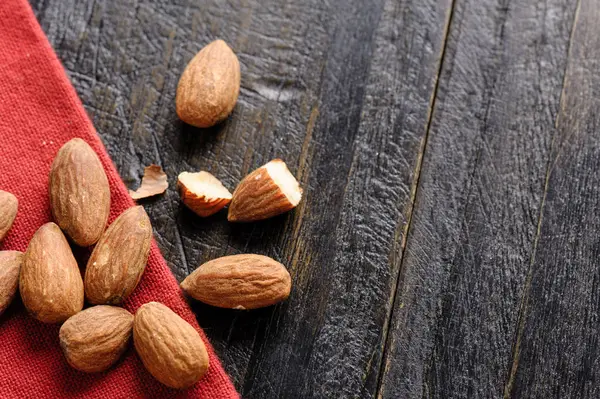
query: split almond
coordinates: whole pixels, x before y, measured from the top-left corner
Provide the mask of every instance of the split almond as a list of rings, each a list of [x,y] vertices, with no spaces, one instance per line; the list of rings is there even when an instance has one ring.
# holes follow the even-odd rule
[[[2,241],[12,226],[17,214],[18,205],[18,201],[16,197],[12,194],[8,192],[0,190],[0,241]]]
[[[179,81],[176,96],[176,111],[181,120],[193,126],[204,128],[213,126],[222,121],[231,113],[236,103],[240,88],[240,65],[237,57],[226,43],[221,40],[216,40],[204,47],[189,63],[185,69]]]
[[[236,309],[253,309],[269,306],[284,300],[289,296],[291,288],[291,278],[285,267],[280,263],[266,256],[251,254],[242,254],[240,255],[226,256],[208,262],[202,265],[187,277],[181,284],[181,288],[190,296],[207,304],[218,307]]]
[[[5,311],[15,297],[19,281],[19,274],[23,258],[23,253],[18,251],[0,251],[0,315]]]
[[[25,254],[19,277],[19,289],[23,303],[33,317],[45,323],[54,323],[61,322],[80,311],[83,307],[84,297],[83,283],[78,265],[71,251],[70,246],[60,228],[54,223],[50,222],[45,224],[38,229],[32,238]]]
[[[218,179],[208,172],[202,171],[197,173],[183,172],[178,177],[178,190],[183,203],[195,213],[202,217],[207,217],[217,212],[231,202],[232,194],[222,184]]]
[[[111,306],[102,305],[89,308],[78,313],[71,317],[61,326],[59,334],[60,344],[68,363],[77,370],[90,373],[105,371],[118,361],[127,348],[132,332],[134,316],[125,309]]]
[[[133,333],[135,348],[147,370],[160,382],[170,387],[178,389],[188,388],[201,379],[208,369],[209,365],[209,357],[205,346],[198,332],[188,323],[165,305],[155,302],[150,302],[140,306],[135,315]]]
[[[122,213],[107,229],[94,249],[89,259],[85,274],[85,294],[88,301],[93,304],[119,304],[135,289],[141,278],[146,266],[152,239],[152,229],[150,221],[143,207],[136,206]]]
[[[254,171],[243,179],[234,192],[227,219],[232,222],[249,222],[266,219],[288,211],[297,206],[302,197],[302,190],[294,176],[289,171],[285,163],[279,159],[275,159]]]
[[[56,155],[51,168],[49,186],[50,202],[53,218],[65,233],[78,245],[84,247],[91,245],[97,242],[105,228],[109,214],[110,206],[110,191],[107,177],[100,161],[93,149],[83,140],[79,138],[74,138],[63,145]]]

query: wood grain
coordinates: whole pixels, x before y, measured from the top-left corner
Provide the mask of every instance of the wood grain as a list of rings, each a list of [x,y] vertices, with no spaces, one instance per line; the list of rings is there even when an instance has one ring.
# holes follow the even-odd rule
[[[291,298],[282,305],[252,312],[227,311],[195,304],[197,316],[244,398],[321,397],[371,397],[375,394],[405,236],[408,225],[450,13],[451,0],[304,1],[300,2],[262,1],[152,1],[32,0],[32,4],[127,185],[137,186],[144,166],[157,162],[169,174],[170,188],[164,197],[144,203],[153,223],[160,247],[179,280],[201,263],[226,254],[253,252],[270,256],[287,265],[294,282]],[[208,170],[232,189],[245,174],[275,157],[282,157],[305,188],[306,198],[294,212],[259,224],[228,225],[223,212],[203,221],[181,205],[175,190],[175,178],[180,171]],[[174,104],[175,85],[186,63],[205,44],[219,37],[227,41],[238,55],[242,66],[242,87],[239,102],[231,118],[223,124],[210,130],[193,129],[177,120]]]
[[[512,349],[519,325],[518,315],[530,265],[544,190],[546,173],[559,105],[575,3],[561,0],[541,1],[520,0],[502,1],[458,0],[455,5],[417,194],[415,208],[404,258],[379,393],[382,398],[497,398],[503,396],[513,362]],[[533,394],[515,397],[548,397]]]
[[[30,0],[126,184],[137,188],[145,165],[160,163],[171,179],[166,196],[143,202],[152,220],[161,250],[178,279],[182,279],[202,263],[223,255],[252,252],[270,256],[288,266],[294,285],[289,300],[280,305],[251,312],[229,311],[193,303],[196,314],[243,398],[365,397],[398,398],[594,398],[600,396],[599,302],[598,231],[600,144],[596,111],[599,99],[600,0],[372,0],[234,1]],[[306,198],[294,212],[260,223],[237,225],[227,224],[225,212],[201,220],[181,204],[174,186],[179,172],[208,170],[232,190],[246,173],[276,157],[282,157],[305,188]],[[242,87],[238,105],[227,122],[208,130],[194,129],[176,119],[174,100],[176,85],[184,66],[202,46],[218,37],[227,41],[238,55],[242,66]]]
[[[598,342],[600,327],[598,323],[600,304],[598,295],[600,272],[598,265],[600,219],[596,216],[600,205],[598,193],[600,177],[596,171],[600,166],[600,117],[597,112],[600,92],[600,77],[598,73],[600,54],[600,39],[597,34],[600,23],[600,1],[581,0],[573,33],[562,101],[557,120],[557,132],[551,155],[545,200],[537,248],[531,272],[531,283],[527,290],[520,347],[516,357],[515,377],[511,397],[581,398],[600,397],[599,373],[600,349]]]

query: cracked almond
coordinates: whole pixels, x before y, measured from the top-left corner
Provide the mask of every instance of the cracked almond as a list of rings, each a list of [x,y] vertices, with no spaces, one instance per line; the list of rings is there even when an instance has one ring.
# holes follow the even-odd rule
[[[257,169],[243,179],[234,191],[228,214],[228,220],[232,222],[251,222],[266,219],[286,212],[296,207],[302,198],[302,190],[294,176],[289,171],[285,163],[279,159],[275,159]]]
[[[178,176],[178,190],[183,203],[196,214],[202,217],[207,217],[214,214],[230,203],[232,195],[215,176],[205,171],[201,171],[197,173],[183,172]]]

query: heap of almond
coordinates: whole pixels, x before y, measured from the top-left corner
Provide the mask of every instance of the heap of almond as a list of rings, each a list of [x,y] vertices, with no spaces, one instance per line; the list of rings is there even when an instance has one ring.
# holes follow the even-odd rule
[[[63,323],[58,336],[67,362],[76,369],[86,372],[105,371],[118,361],[127,348],[132,334],[135,348],[147,370],[162,383],[172,388],[187,388],[199,381],[208,369],[209,359],[206,348],[199,334],[192,326],[163,304],[152,301],[139,307],[134,315],[119,306],[135,289],[143,275],[151,248],[152,230],[149,218],[141,206],[132,207],[119,215],[106,230],[110,209],[110,192],[108,180],[98,156],[84,140],[72,139],[59,150],[52,165],[49,178],[49,197],[54,222],[46,223],[35,232],[24,254],[17,251],[0,251],[0,314],[7,308],[18,290],[29,314],[43,323]],[[249,222],[268,218],[290,210],[299,203],[303,192],[283,161],[275,159],[244,178],[232,195],[214,176],[206,172],[179,174],[178,185],[183,202],[200,216],[210,216],[229,204],[228,220],[235,222]],[[214,306],[236,309],[251,309],[272,305],[286,299],[290,295],[291,277],[283,265],[266,256],[243,254],[215,259],[201,266],[181,283],[182,289],[192,297]],[[216,41],[207,46],[190,62],[181,79],[177,93],[177,111],[181,118],[196,126],[210,126],[223,120],[233,110],[239,90],[239,63],[235,55],[223,41]],[[18,201],[14,195],[0,190],[0,241],[5,237],[17,215]],[[83,278],[66,237],[81,248],[95,245],[87,264]],[[84,298],[90,306],[84,310]]]
[[[109,184],[100,160],[90,146],[81,139],[72,139],[60,149],[52,165],[49,180],[49,192],[52,215],[55,222],[46,223],[35,232],[24,255],[16,251],[0,251],[0,311],[5,310],[14,296],[18,287],[24,305],[31,316],[45,323],[63,323],[59,332],[60,343],[67,361],[72,367],[85,372],[101,372],[112,366],[126,350],[132,334],[136,349],[146,368],[162,383],[175,388],[186,388],[198,381],[208,369],[208,354],[199,333],[190,325],[167,307],[153,301],[140,307],[134,316],[128,311],[117,306],[135,290],[145,269],[150,250],[152,235],[150,221],[141,205],[124,211],[105,231],[110,209],[110,195]],[[17,201],[13,195],[2,192],[0,196],[0,226],[3,237],[10,227],[17,213]],[[83,279],[64,232],[77,245],[84,247],[96,244],[89,259]],[[84,297],[91,306],[84,310]]]
[[[17,251],[0,251],[0,313],[6,309],[19,289],[23,303],[31,316],[45,323],[63,323],[59,333],[60,343],[67,361],[72,367],[85,372],[101,372],[112,366],[126,350],[131,336],[138,354],[146,367],[159,381],[173,388],[186,388],[197,382],[208,369],[209,359],[204,343],[195,329],[167,307],[157,302],[150,302],[140,307],[134,315],[117,306],[135,290],[145,269],[151,246],[152,230],[149,218],[141,206],[130,208],[117,217],[105,231],[110,209],[110,192],[107,178],[99,159],[89,145],[80,139],[72,139],[61,148],[52,165],[49,181],[49,196],[54,222],[46,223],[35,232],[24,255]],[[211,305],[237,309],[251,309],[271,305],[288,298],[291,287],[291,277],[283,265],[265,256],[246,254],[223,257],[206,263],[185,279],[180,286],[191,296]],[[228,191],[213,177],[205,173],[182,175],[181,187],[191,187],[204,195],[192,195],[192,190],[184,200],[188,206],[215,212],[231,201],[229,219],[243,221],[257,220],[293,208],[301,196],[291,197],[287,186],[297,184],[282,161],[272,161],[243,180],[233,196],[223,199],[222,191]],[[16,217],[18,204],[14,195],[0,190],[0,239],[6,235]],[[83,279],[65,234],[74,244],[84,247],[96,244],[87,263]],[[84,298],[92,306],[84,310]]]

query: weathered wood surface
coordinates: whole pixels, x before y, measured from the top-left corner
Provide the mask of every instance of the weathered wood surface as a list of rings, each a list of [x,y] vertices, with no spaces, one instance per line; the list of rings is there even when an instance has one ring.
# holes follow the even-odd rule
[[[576,4],[568,0],[531,1],[517,0],[501,5],[496,2],[469,0],[455,3],[440,80],[401,275],[385,364],[381,393],[384,398],[490,398],[503,396],[513,361],[512,346],[517,333],[520,309],[536,239],[546,174],[567,60],[569,38]]]
[[[593,398],[600,397],[600,349],[598,345],[600,301],[599,289],[600,269],[598,265],[600,252],[598,211],[600,207],[600,117],[598,113],[600,89],[600,38],[597,33],[600,26],[600,2],[596,0],[580,2],[572,37],[568,65],[563,88],[563,96],[557,118],[557,129],[550,159],[544,205],[537,248],[531,269],[531,282],[526,288],[520,333],[520,347],[516,359],[518,366],[514,372],[514,397]]]
[[[226,254],[254,252],[274,257],[288,266],[295,284],[290,299],[281,305],[253,312],[225,311],[194,303],[196,313],[243,398],[360,397],[407,398],[598,397],[600,393],[598,331],[598,217],[600,141],[595,113],[600,91],[600,0],[405,0],[201,1],[31,0],[33,7],[127,185],[138,186],[144,165],[161,163],[172,185],[165,196],[145,202],[160,248],[179,280],[204,261]],[[305,188],[306,198],[294,212],[259,224],[231,225],[222,213],[202,221],[181,205],[174,187],[179,171],[207,169],[232,189],[246,173],[275,157],[283,157]],[[175,87],[185,64],[203,45],[216,38],[227,40],[238,54],[243,69],[240,101],[228,122],[207,131],[189,127],[177,120],[174,104]]]

